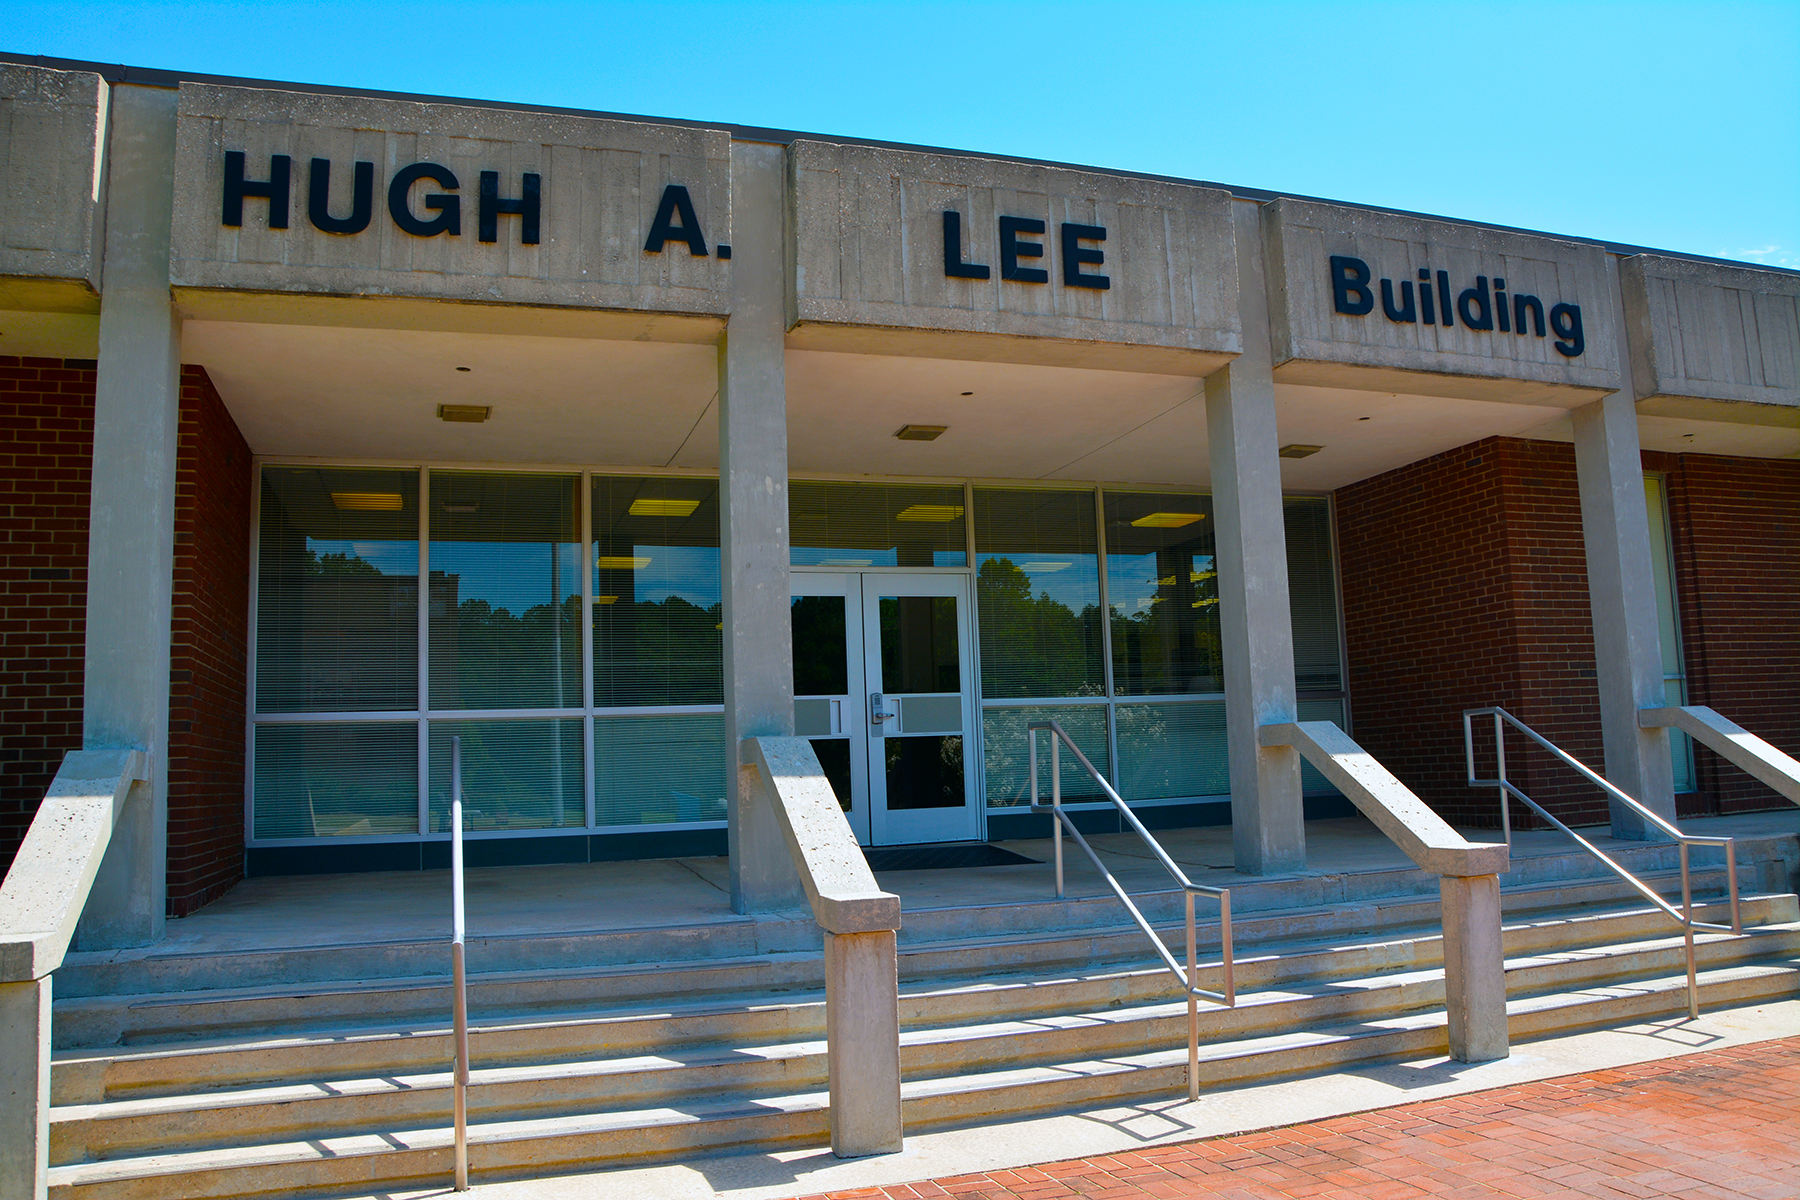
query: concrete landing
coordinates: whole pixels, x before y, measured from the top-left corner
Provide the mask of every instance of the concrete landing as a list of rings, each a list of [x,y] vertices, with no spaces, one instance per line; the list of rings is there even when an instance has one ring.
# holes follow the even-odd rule
[[[132,957],[184,956],[304,947],[347,946],[449,937],[449,871],[434,871],[252,878],[191,917],[169,921],[166,941]],[[625,862],[484,868],[467,872],[467,918],[470,939],[573,935],[682,926],[731,925],[752,920],[731,912],[725,858],[684,858]],[[1047,901],[1054,893],[1051,841],[1034,839],[1003,842],[1002,847],[1038,861],[1030,865],[877,873],[881,887],[901,895],[905,912]],[[1365,819],[1351,817],[1308,822],[1308,878],[1405,871],[1412,863]],[[1159,831],[1159,841],[1196,881],[1217,886],[1272,882],[1274,877],[1243,876],[1233,870],[1230,826]],[[1134,834],[1089,836],[1108,868],[1133,892],[1167,890],[1168,878]],[[1683,822],[1688,833],[1745,837],[1800,836],[1800,807],[1781,811]],[[1554,830],[1515,833],[1512,876],[1525,877],[1531,860],[1566,855],[1579,849]],[[1104,884],[1072,841],[1065,844],[1067,895],[1075,899],[1108,895]],[[1644,843],[1614,841],[1599,828],[1581,831],[1606,851],[1642,849]],[[1496,830],[1463,830],[1473,840],[1498,840]],[[1741,883],[1746,891],[1774,883],[1747,877]],[[70,966],[112,956],[74,955]],[[1695,866],[1718,861],[1696,850]]]

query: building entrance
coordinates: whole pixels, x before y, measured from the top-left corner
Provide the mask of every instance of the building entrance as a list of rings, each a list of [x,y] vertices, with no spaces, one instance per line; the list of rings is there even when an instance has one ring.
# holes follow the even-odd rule
[[[796,571],[791,578],[796,733],[809,738],[862,844],[884,845],[972,839],[980,834],[975,752],[969,741],[975,718],[975,665],[972,652],[969,584],[966,575]]]

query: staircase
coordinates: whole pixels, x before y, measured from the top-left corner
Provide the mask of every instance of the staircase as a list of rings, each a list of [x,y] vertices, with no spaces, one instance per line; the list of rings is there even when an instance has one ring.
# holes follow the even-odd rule
[[[340,950],[227,954],[178,963],[71,961],[57,977],[50,1185],[64,1200],[364,1193],[443,1184],[451,1166],[447,952],[442,944],[395,943]],[[475,1180],[685,1158],[730,1148],[820,1145],[826,1141],[823,975],[816,925],[786,918],[730,926],[471,943],[470,1159]],[[1175,1099],[1185,1092],[1186,1005],[1111,897],[907,912],[900,953],[905,1118],[909,1132],[1138,1099]],[[1445,1033],[1436,878],[1410,869],[1235,884],[1238,1008],[1202,1010],[1201,1103],[1210,1089],[1366,1062],[1444,1053]],[[1510,1028],[1514,1042],[1682,1012],[1687,1002],[1680,930],[1580,854],[1519,859],[1504,892]],[[1702,1007],[1708,1011],[1800,994],[1800,910],[1790,884],[1794,837],[1747,840],[1762,862],[1745,874],[1744,935],[1704,934],[1698,939]],[[1666,895],[1680,890],[1671,846],[1629,850],[1626,863]],[[1180,895],[1149,896],[1145,912],[1178,941]],[[1698,896],[1723,895],[1721,871],[1695,873]],[[1219,987],[1216,957],[1200,986]]]

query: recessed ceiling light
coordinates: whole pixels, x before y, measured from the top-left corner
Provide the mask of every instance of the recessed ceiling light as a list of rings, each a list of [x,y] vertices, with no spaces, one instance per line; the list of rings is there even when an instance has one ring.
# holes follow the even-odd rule
[[[915,504],[896,514],[896,520],[914,522],[949,522],[963,517],[964,508],[960,505]]]
[[[633,501],[628,510],[630,515],[642,517],[688,517],[699,507],[700,500],[675,498],[640,498]]]
[[[439,419],[448,422],[482,423],[488,420],[491,415],[491,406],[476,405],[440,404],[438,408]]]
[[[347,511],[401,511],[403,507],[403,499],[399,493],[332,492],[331,499],[336,508]]]
[[[462,372],[466,373],[471,371],[472,368],[465,366],[459,366],[454,369],[458,372]]]
[[[1152,528],[1176,528],[1186,526],[1204,518],[1204,514],[1179,512],[1155,512],[1134,520],[1130,523],[1135,527]]]
[[[960,393],[961,396],[966,397],[970,397],[974,395],[974,391],[965,391]]]
[[[1358,421],[1368,421],[1372,419],[1372,418],[1368,416],[1358,417]]]
[[[597,568],[603,570],[636,570],[645,568],[652,560],[650,556],[599,556],[596,561]]]
[[[1297,444],[1288,444],[1278,449],[1278,456],[1285,459],[1300,459],[1308,457],[1317,453],[1325,447],[1317,445]]]
[[[933,425],[906,424],[896,431],[893,436],[900,440],[933,441],[947,431],[947,426]]]

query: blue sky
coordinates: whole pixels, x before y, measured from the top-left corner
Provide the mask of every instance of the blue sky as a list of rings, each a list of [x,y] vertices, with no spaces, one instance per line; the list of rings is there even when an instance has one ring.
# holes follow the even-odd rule
[[[1800,3],[1339,3],[1035,4],[633,3],[265,3],[0,0],[0,50],[219,74],[750,124],[1018,155],[1299,193],[1800,269]]]

